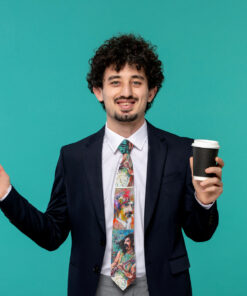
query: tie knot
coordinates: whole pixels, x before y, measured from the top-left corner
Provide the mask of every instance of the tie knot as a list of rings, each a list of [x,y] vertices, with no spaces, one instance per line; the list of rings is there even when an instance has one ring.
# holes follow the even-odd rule
[[[130,154],[131,151],[133,147],[133,144],[132,143],[125,139],[125,141],[124,139],[118,147],[119,151],[123,154]]]

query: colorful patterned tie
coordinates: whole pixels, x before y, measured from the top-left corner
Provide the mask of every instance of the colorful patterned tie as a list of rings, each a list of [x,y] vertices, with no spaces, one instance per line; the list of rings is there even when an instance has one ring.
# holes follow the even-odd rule
[[[134,181],[133,166],[130,153],[134,145],[127,140],[123,140],[118,148],[123,155],[122,161],[121,161],[116,178],[114,200],[114,214],[112,236],[112,245],[111,268],[111,278],[123,291],[136,279],[136,261],[134,243]]]

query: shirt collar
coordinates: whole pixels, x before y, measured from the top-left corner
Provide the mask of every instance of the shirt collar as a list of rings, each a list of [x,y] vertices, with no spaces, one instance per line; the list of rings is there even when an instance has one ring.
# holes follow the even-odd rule
[[[109,129],[106,122],[105,129],[105,139],[106,139],[109,146],[113,152],[115,154],[118,148],[118,147],[124,139],[126,139],[130,141],[138,150],[142,150],[146,140],[147,140],[147,125],[146,120],[145,120],[142,126],[133,134],[130,137],[126,138],[123,137]]]

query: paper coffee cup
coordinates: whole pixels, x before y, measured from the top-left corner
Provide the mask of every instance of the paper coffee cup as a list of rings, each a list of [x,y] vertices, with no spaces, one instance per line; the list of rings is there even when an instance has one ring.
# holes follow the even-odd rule
[[[215,159],[218,154],[218,152],[220,147],[218,141],[199,139],[195,139],[193,143],[192,142],[193,152],[193,171],[194,179],[197,180],[204,180],[217,175],[210,173],[208,175],[205,171],[206,168],[211,167],[217,166]]]

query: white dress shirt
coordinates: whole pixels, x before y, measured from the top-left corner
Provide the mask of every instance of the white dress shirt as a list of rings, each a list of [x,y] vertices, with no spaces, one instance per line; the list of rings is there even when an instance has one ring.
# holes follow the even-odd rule
[[[146,274],[144,256],[144,217],[145,195],[146,184],[147,164],[148,148],[147,125],[145,121],[144,124],[133,134],[128,139],[134,146],[130,155],[133,163],[134,179],[134,236],[136,260],[136,276],[140,277]],[[103,144],[102,159],[103,185],[105,215],[106,233],[107,237],[106,248],[101,273],[110,276],[111,270],[111,259],[112,237],[112,233],[114,209],[114,202],[115,180],[122,157],[122,153],[118,149],[118,147],[125,138],[110,130],[106,124]]]

